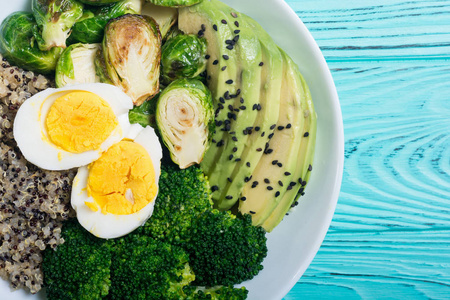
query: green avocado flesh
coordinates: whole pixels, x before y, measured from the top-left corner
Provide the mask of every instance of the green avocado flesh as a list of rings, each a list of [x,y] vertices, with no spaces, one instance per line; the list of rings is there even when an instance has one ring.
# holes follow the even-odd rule
[[[302,194],[309,172],[304,173],[312,163],[315,140],[316,117],[309,90],[296,65],[275,43],[259,24],[249,17],[216,0],[206,0],[199,4],[179,10],[179,29],[188,34],[198,34],[207,38],[208,46],[207,84],[212,93],[216,114],[216,130],[213,136],[213,143],[205,155],[201,166],[208,178],[213,191],[212,196],[216,207],[221,210],[227,210],[236,205],[240,212],[251,214],[254,225],[261,225],[269,232],[278,224],[296,199],[298,191]]]

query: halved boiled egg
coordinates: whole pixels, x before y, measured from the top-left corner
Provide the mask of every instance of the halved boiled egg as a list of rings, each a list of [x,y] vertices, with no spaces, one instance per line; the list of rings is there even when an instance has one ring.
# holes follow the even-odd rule
[[[87,166],[80,167],[73,183],[71,198],[71,203],[76,212],[79,223],[87,230],[97,237],[106,238],[114,238],[122,236],[132,231],[147,221],[153,213],[153,209],[158,191],[158,184],[160,173],[160,161],[162,157],[162,149],[158,138],[151,127],[142,128],[140,125],[134,124],[128,136],[123,140],[115,144],[102,154],[100,158]]]
[[[132,100],[120,89],[112,85],[99,83],[92,83],[67,86],[56,89],[48,89],[36,94],[24,102],[19,109],[15,118],[13,131],[15,139],[22,153],[27,160],[41,168],[49,170],[63,170],[86,165],[100,157],[101,153],[122,139],[131,126],[128,117],[128,112],[133,106]]]

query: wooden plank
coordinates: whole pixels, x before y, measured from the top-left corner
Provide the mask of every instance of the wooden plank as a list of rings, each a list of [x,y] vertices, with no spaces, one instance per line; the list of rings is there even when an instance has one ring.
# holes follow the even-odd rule
[[[447,61],[433,60],[429,61],[333,62],[330,65],[340,98],[345,130],[345,158],[344,177],[340,197],[331,230],[383,230],[393,228],[420,229],[442,227],[450,227],[450,101],[450,68]]]
[[[302,278],[285,298],[285,300],[298,299],[447,299],[450,295],[450,228],[442,230],[425,230],[409,231],[363,232],[329,233],[313,263]]]
[[[307,0],[291,0],[287,2],[296,12],[314,36],[325,56],[328,61],[334,60],[371,59],[415,59],[448,58],[450,53],[450,6],[448,0],[432,0],[428,1],[418,0],[407,1],[403,0],[383,0],[375,1],[371,0],[351,1]]]

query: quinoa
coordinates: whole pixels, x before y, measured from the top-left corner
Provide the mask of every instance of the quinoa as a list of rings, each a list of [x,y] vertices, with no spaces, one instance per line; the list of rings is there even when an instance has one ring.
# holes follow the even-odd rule
[[[65,241],[60,237],[62,221],[74,216],[74,212],[70,206],[70,196],[72,180],[75,174],[74,170],[60,172],[43,170],[27,162],[14,141],[12,128],[14,119],[18,109],[23,102],[37,92],[53,86],[53,82],[41,75],[37,75],[12,66],[0,55],[0,233],[0,277],[10,281],[13,288],[27,287],[31,293],[36,293],[42,288],[43,280],[43,274],[41,268],[42,257],[41,252],[48,247],[53,248]]]

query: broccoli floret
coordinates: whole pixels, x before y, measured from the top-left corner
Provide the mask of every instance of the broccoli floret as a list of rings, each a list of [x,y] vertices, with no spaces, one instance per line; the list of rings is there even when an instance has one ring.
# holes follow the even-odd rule
[[[228,211],[222,212],[215,209],[203,212],[191,227],[191,239],[186,245],[186,249],[189,253],[190,257],[190,264],[196,276],[195,284],[201,286],[233,285],[252,278],[263,268],[262,263],[267,254],[266,238],[264,228],[253,226],[250,215],[240,215],[236,217]]]
[[[198,215],[207,210],[211,210],[212,206],[211,193],[208,181],[201,170],[198,166],[192,166],[186,169],[180,169],[176,164],[163,164],[161,168],[161,174],[159,182],[159,191],[152,217],[145,224],[136,231],[151,236],[157,239],[163,240],[171,244],[181,245],[188,240],[191,225]]]
[[[47,298],[52,299],[102,299],[102,297],[107,295],[110,287],[110,272],[111,258],[110,243],[106,240],[97,238],[82,228],[76,220],[72,220],[65,223],[62,229],[62,236],[65,241],[54,250],[50,249],[45,250],[43,254],[43,259],[42,268],[44,275],[44,285],[46,286]]]
[[[117,240],[114,252],[112,257],[111,274],[111,285],[109,298],[115,299],[184,299],[183,287],[187,285],[196,278],[190,270],[188,262],[188,255],[183,249],[152,238],[147,236],[135,234],[131,234],[126,237]]]
[[[248,292],[245,287],[235,288],[231,286],[219,286],[211,288],[201,288],[193,286],[186,286],[184,289],[186,296],[185,300],[243,300],[247,298]]]

